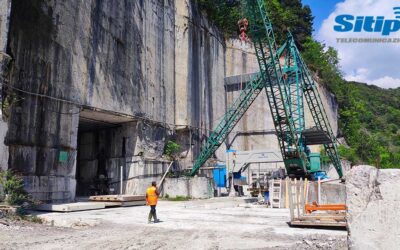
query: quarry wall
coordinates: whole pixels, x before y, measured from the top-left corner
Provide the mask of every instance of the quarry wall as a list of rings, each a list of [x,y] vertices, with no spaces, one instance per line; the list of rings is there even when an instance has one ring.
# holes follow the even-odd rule
[[[250,45],[243,49],[241,42],[235,39],[226,41],[215,26],[201,14],[195,5],[190,0],[112,1],[47,1],[43,0],[13,1],[11,7],[4,8],[9,1],[1,0],[1,13],[11,13],[9,29],[1,23],[1,38],[12,61],[5,72],[7,87],[3,87],[4,97],[13,100],[7,109],[7,122],[1,131],[7,134],[0,149],[4,154],[4,165],[22,174],[28,191],[37,199],[55,202],[74,200],[76,194],[87,195],[105,187],[110,193],[118,191],[121,174],[124,180],[123,189],[125,193],[142,194],[151,180],[158,180],[170,161],[163,156],[165,141],[176,140],[181,147],[178,163],[173,167],[183,169],[191,166],[199,153],[202,144],[242,88],[227,89],[224,83],[224,77],[259,71]],[[237,150],[268,149],[279,150],[276,137],[272,132],[273,126],[265,93],[261,93],[230,136],[229,141]],[[322,91],[322,97],[330,118],[336,129],[337,106],[328,91]],[[219,160],[224,161],[226,145],[222,145],[216,154]],[[236,135],[238,131],[262,131],[267,133]]]
[[[11,59],[9,55],[7,55],[6,51],[8,34],[9,22],[9,18],[11,6],[11,0],[1,0],[0,3],[0,79],[3,84],[4,80],[4,72],[7,71],[7,67]],[[4,140],[8,129],[8,125],[5,117],[3,113],[3,108],[0,111],[0,170],[4,170],[8,169],[8,147],[4,144]],[[3,94],[0,98],[0,103],[5,104],[8,102],[3,99]]]

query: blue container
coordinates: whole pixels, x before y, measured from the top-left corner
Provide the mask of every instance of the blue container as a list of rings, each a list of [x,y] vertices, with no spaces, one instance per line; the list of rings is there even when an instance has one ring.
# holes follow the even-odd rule
[[[216,186],[219,187],[226,187],[226,166],[224,165],[219,165],[218,167],[213,170],[213,178]]]
[[[265,202],[269,202],[269,191],[266,191],[264,194],[264,198]]]
[[[233,174],[233,178],[236,179],[241,179],[241,172],[234,172]]]

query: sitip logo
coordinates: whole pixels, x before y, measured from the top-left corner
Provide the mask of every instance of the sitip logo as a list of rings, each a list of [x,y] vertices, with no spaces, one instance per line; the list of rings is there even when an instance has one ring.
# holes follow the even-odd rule
[[[388,36],[392,33],[400,31],[400,7],[395,7],[393,8],[396,19],[387,19],[383,16],[356,16],[345,14],[347,15],[340,15],[335,18],[336,25],[334,26],[334,30],[338,32],[363,32],[361,31],[368,32],[380,33],[384,36]]]

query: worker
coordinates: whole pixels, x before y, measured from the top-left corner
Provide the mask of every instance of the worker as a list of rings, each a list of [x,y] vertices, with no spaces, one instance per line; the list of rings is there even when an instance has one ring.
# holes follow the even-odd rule
[[[249,24],[248,20],[245,18],[242,19],[238,21],[238,26],[241,34],[240,39],[241,37],[242,42],[246,42],[246,41],[248,38],[246,34]]]
[[[151,207],[148,218],[148,223],[151,223],[151,219],[154,218],[154,223],[160,222],[159,221],[157,218],[156,211],[156,207],[158,199],[159,194],[158,193],[157,186],[155,181],[153,181],[150,187],[147,188],[146,195],[146,201],[147,205]]]

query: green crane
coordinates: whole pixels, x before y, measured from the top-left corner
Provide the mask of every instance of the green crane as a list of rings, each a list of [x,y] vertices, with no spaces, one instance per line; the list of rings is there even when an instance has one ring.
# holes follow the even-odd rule
[[[192,168],[191,175],[195,175],[198,170],[214,153],[224,141],[228,135],[239,121],[244,114],[259,94],[264,87],[264,81],[260,75],[256,75],[246,86],[241,92],[239,96],[235,101],[228,109],[224,116],[208,138],[206,144],[202,148],[201,152],[194,165]]]
[[[282,156],[288,173],[298,175],[304,175],[310,165],[308,159],[303,149],[300,135],[296,131],[295,122],[292,115],[291,99],[286,79],[287,75],[283,71],[279,58],[274,53],[277,49],[276,42],[271,21],[268,15],[264,0],[248,0],[242,2],[243,9],[247,18],[249,19],[250,27],[249,31],[255,50],[257,59],[259,64],[260,72],[266,84],[265,89],[275,127]]]
[[[343,177],[343,173],[340,159],[337,147],[337,139],[331,127],[319,94],[317,85],[312,76],[311,72],[308,68],[296,46],[294,46],[295,52],[295,57],[300,69],[302,73],[302,90],[304,93],[305,98],[308,105],[314,122],[316,126],[316,130],[310,132],[319,135],[319,140],[314,141],[315,144],[323,144],[325,151],[330,159],[336,170],[341,179]],[[307,135],[308,131],[303,131],[303,136],[307,142]],[[309,146],[312,143],[308,143]]]
[[[243,0],[242,4],[245,14],[249,18],[250,26],[250,34],[255,50],[260,72],[242,91],[239,97],[231,106],[221,121],[208,139],[192,169],[191,175],[195,175],[198,170],[214,153],[222,143],[261,91],[265,89],[274,123],[283,160],[288,174],[294,176],[304,176],[310,173],[318,171],[320,169],[313,169],[310,163],[308,145],[323,144],[340,177],[342,177],[341,165],[336,146],[336,140],[323,107],[316,85],[294,42],[292,35],[288,31],[288,40],[278,51],[271,22],[268,15],[264,0]],[[311,130],[305,130],[303,94],[310,109],[316,127]],[[280,60],[283,53],[285,54],[285,62],[282,68]]]

